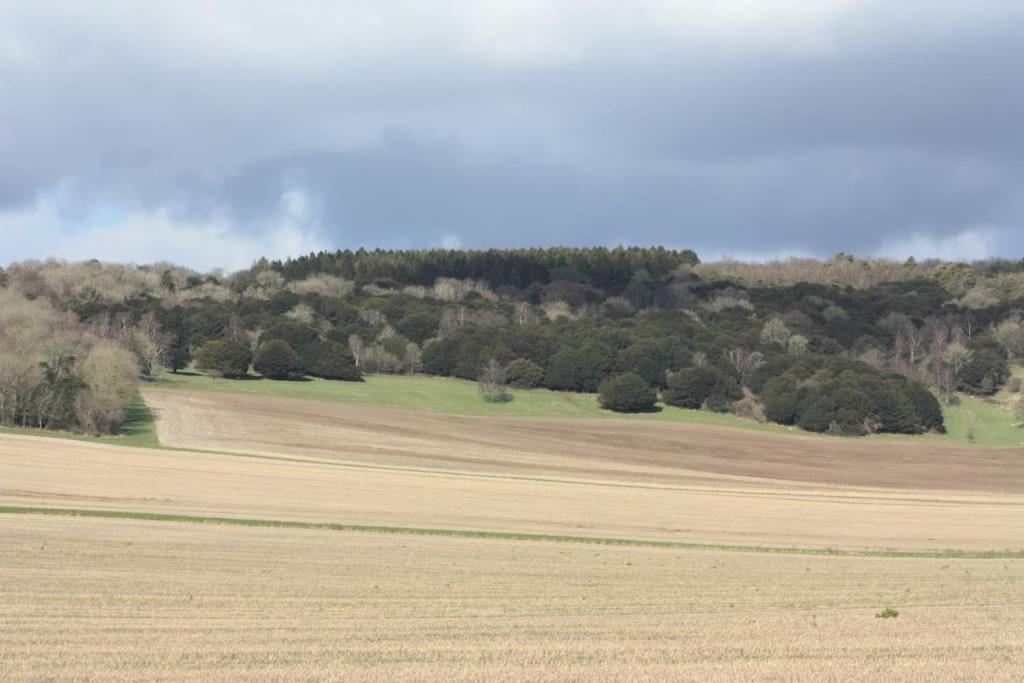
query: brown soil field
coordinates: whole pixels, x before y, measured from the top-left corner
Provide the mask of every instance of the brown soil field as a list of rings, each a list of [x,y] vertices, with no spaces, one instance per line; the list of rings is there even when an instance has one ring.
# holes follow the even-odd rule
[[[505,541],[18,515],[0,519],[0,680],[205,681],[346,680],[350,681],[759,680],[959,680],[1016,681],[1024,671],[1024,560],[960,560],[777,555]],[[898,618],[880,619],[874,615],[889,605],[899,610]]]
[[[987,493],[952,493],[803,487],[798,489],[725,487],[718,485],[664,486],[406,470],[214,453],[144,449],[0,434],[0,505],[107,509],[210,516],[567,535],[704,543],[819,548],[873,548],[907,550],[1000,550],[1021,548],[1024,537],[1024,496]]]
[[[904,441],[885,441],[767,433],[716,426],[621,420],[572,420],[462,417],[377,406],[223,393],[147,390],[144,399],[158,417],[157,426],[161,444],[178,447],[276,455],[287,454],[316,459],[398,466],[541,476],[671,483],[742,483],[747,486],[845,486],[1024,493],[1024,449],[978,449]]]

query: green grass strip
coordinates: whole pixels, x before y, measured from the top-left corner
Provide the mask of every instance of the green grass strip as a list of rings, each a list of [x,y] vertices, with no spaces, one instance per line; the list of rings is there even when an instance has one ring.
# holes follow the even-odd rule
[[[0,506],[0,514],[42,515],[206,524],[387,534],[519,541],[567,543],[695,550],[834,556],[955,559],[1024,559],[1024,550],[1009,550],[973,551],[965,550],[919,551],[782,547],[717,544],[614,538],[412,527],[401,527],[219,517],[109,510],[8,506]]]

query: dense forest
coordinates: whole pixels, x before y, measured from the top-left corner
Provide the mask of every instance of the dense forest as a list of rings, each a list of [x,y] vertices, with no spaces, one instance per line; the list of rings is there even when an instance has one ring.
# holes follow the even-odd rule
[[[479,380],[484,400],[501,400],[504,385],[599,393],[602,406],[614,411],[652,410],[658,398],[666,405],[723,412],[841,435],[943,431],[942,403],[960,392],[991,396],[1009,380],[1011,362],[1024,354],[1024,261],[964,263],[864,260],[841,254],[827,261],[803,259],[766,263],[701,263],[695,252],[653,248],[556,248],[476,251],[327,251],[284,261],[261,260],[240,273],[200,273],[169,264],[134,266],[101,263],[23,262],[0,270],[0,423],[114,433],[136,383],[190,367],[228,378],[257,374],[282,381],[309,376],[355,382],[371,373],[416,373]]]

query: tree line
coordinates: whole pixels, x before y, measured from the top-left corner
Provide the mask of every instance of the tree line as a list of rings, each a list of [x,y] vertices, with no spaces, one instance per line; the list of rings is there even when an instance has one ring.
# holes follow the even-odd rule
[[[1023,298],[1008,295],[971,303],[950,273],[976,272],[968,264],[904,264],[896,276],[854,286],[832,282],[765,282],[707,269],[693,252],[655,248],[324,252],[281,262],[261,261],[236,274],[196,273],[167,264],[139,267],[97,263],[14,263],[3,275],[4,288],[129,353],[138,372],[150,376],[161,366],[175,372],[190,365],[228,379],[253,373],[282,380],[311,376],[352,382],[374,373],[420,373],[480,380],[484,400],[505,400],[504,385],[599,393],[602,405],[611,410],[651,410],[658,400],[668,405],[724,412],[821,431],[855,435],[879,432],[917,433],[943,430],[941,403],[959,392],[991,396],[1008,381],[1011,362],[1024,354]],[[1014,275],[1014,268],[978,269],[977,278]],[[836,273],[864,267],[845,258]]]

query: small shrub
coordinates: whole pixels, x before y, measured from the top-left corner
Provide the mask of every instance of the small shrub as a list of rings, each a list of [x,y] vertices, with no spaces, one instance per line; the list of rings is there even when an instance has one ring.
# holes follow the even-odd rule
[[[887,607],[876,614],[876,618],[888,619],[893,618],[897,618],[899,615],[899,611],[891,607]]]

